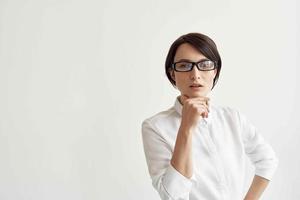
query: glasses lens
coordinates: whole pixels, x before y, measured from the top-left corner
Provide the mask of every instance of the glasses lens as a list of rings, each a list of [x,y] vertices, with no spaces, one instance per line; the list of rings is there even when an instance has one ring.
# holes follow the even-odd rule
[[[209,60],[204,60],[206,61],[203,61],[199,63],[198,64],[198,65],[200,69],[205,71],[208,70],[213,70],[215,68],[215,64],[214,62]]]
[[[180,71],[189,71],[191,68],[193,64],[188,62],[177,62],[179,63],[175,63],[175,70]]]

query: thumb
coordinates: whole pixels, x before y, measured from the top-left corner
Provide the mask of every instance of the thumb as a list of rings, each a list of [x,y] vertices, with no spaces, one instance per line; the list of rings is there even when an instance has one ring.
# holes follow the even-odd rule
[[[181,97],[182,101],[183,105],[185,102],[189,97],[185,95],[182,95],[182,99]]]

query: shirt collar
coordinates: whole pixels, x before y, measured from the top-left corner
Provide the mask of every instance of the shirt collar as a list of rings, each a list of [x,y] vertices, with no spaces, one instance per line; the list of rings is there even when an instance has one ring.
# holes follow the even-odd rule
[[[182,116],[182,110],[183,106],[180,102],[179,100],[180,96],[177,96],[174,104],[175,110],[177,111],[180,116]],[[210,113],[209,111],[208,116],[207,118],[203,118],[203,120],[206,124],[211,122],[212,115],[211,111],[212,113],[212,107],[210,104],[209,107]]]

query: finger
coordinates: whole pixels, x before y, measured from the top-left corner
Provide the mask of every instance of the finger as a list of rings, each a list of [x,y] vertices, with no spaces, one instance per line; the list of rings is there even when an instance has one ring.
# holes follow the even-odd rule
[[[194,97],[190,98],[186,95],[182,95],[183,103],[182,101],[183,105],[184,105],[187,100],[189,100],[189,102],[193,104],[196,103],[198,105],[202,105],[206,107],[208,113],[209,111],[209,107],[208,103],[210,99],[207,97]]]
[[[204,118],[207,118],[208,117],[208,113],[209,113],[208,109],[205,109],[207,110],[202,113]]]
[[[205,105],[207,107],[209,107],[209,101],[205,100],[197,99],[195,99],[190,101],[194,102],[193,103]]]
[[[208,108],[210,108],[210,102],[209,101],[205,102],[207,103]]]
[[[206,104],[210,101],[207,99],[191,99],[191,101],[198,102],[204,102]]]
[[[207,106],[203,104],[197,104],[198,110],[198,111],[200,114],[201,115],[207,116],[209,112],[209,110]]]
[[[207,101],[193,101],[189,103],[193,104],[191,105],[202,106],[206,108],[208,108],[208,106],[206,102]]]
[[[190,100],[194,100],[199,101],[197,100],[205,101],[209,101],[211,100],[207,97],[192,97],[194,98],[189,98]]]
[[[202,112],[201,115],[203,118],[207,118],[208,116],[208,112]]]
[[[209,99],[207,102],[206,100],[206,104],[209,110],[210,107],[210,104]]]

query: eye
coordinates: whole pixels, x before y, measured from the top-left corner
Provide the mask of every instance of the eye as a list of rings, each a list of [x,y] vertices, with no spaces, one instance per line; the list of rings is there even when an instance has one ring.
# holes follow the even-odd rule
[[[180,71],[184,71],[189,69],[191,67],[191,63],[185,62],[178,62],[180,63],[176,63],[175,66],[176,70]]]
[[[206,60],[200,63],[199,64],[201,69],[205,70],[209,70],[214,68],[215,66],[214,67],[214,62],[209,60]]]
[[[187,63],[179,63],[178,67],[183,68],[188,67],[190,65]]]

